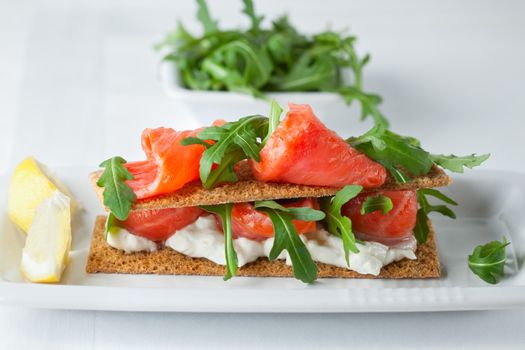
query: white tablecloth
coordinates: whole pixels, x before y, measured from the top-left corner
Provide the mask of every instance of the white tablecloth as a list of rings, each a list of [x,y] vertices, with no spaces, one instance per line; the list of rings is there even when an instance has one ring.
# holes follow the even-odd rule
[[[175,22],[176,17],[183,18],[190,28],[197,29],[193,1],[18,1],[0,0],[0,173],[8,172],[20,158],[30,153],[49,165],[94,165],[109,155],[122,154],[131,159],[140,158],[138,135],[143,128],[160,125],[183,127],[195,126],[172,101],[163,95],[157,80],[158,57],[151,48]],[[523,137],[525,101],[523,86],[525,79],[525,26],[523,20],[525,6],[520,1],[340,1],[334,0],[294,2],[293,1],[257,1],[257,7],[271,18],[285,10],[302,29],[312,31],[324,28],[327,21],[334,28],[347,26],[358,35],[360,52],[371,52],[373,60],[364,72],[367,89],[380,92],[385,98],[384,109],[397,131],[422,138],[427,148],[437,152],[478,153],[491,152],[492,156],[485,168],[525,171],[524,141]],[[525,343],[523,328],[525,310],[443,313],[330,315],[166,314],[95,312],[40,310],[1,306],[0,311],[0,348],[99,349],[121,347],[142,349],[151,347],[200,348],[252,347],[257,348],[348,348],[353,347],[388,348],[463,348],[476,346],[480,348],[518,348]],[[241,1],[210,2],[222,25],[246,24],[246,20],[239,15]]]

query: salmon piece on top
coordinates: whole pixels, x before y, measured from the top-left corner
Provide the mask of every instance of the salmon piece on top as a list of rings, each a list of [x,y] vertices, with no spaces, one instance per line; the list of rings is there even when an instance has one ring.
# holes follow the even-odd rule
[[[359,185],[369,189],[381,186],[386,181],[387,173],[384,167],[353,148],[333,131],[328,128],[314,115],[310,105],[289,104],[289,112],[276,129],[260,152],[260,162],[250,161],[251,168],[254,175],[258,180],[266,182],[275,182],[334,187],[342,187],[346,185]]]
[[[170,128],[158,128],[154,129],[145,129],[142,134],[142,147],[148,160],[126,163],[125,166],[135,178],[126,182],[132,188],[138,199],[149,198],[157,195],[169,193],[178,190],[188,183],[199,179],[199,163],[205,148],[203,145],[194,145],[184,146],[179,143],[186,137],[195,136],[203,129],[184,131],[178,132]]]

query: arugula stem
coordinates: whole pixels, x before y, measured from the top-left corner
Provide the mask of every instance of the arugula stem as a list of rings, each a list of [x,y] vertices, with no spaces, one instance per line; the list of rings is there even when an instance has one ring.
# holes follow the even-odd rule
[[[214,205],[200,206],[200,208],[208,212],[218,215],[221,219],[223,227],[225,247],[226,273],[223,280],[228,280],[237,274],[238,266],[238,260],[233,241],[232,226],[231,216],[232,208],[233,207],[232,203],[225,203],[227,204]]]

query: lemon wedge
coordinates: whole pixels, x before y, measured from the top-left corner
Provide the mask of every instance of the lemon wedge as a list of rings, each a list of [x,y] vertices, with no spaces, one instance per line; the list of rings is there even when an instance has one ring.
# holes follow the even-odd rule
[[[51,197],[57,189],[55,185],[43,172],[38,164],[32,157],[28,157],[21,162],[16,168],[13,173],[9,189],[8,202],[8,213],[12,221],[25,232],[27,232],[32,223],[36,207],[45,199]]]
[[[33,220],[28,232],[25,246],[22,251],[21,270],[24,276],[32,282],[50,283],[59,281],[69,259],[69,254],[71,247],[71,207],[70,198],[56,189],[50,196],[42,201],[36,208]]]
[[[18,164],[13,173],[9,189],[8,204],[8,214],[12,221],[27,235],[25,247],[22,252],[21,271],[26,278],[34,282],[58,282],[69,259],[69,254],[71,247],[71,216],[76,207],[76,203],[68,190],[59,182],[48,174],[46,167],[40,164],[32,157],[28,157]]]
[[[8,202],[8,214],[11,219],[23,232],[27,233],[32,223],[36,208],[46,199],[51,197],[55,191],[59,190],[72,198],[67,189],[55,179],[48,175],[45,166],[41,165],[32,157],[27,157],[16,167],[13,173],[9,189]],[[70,206],[75,207],[74,201],[72,201]]]

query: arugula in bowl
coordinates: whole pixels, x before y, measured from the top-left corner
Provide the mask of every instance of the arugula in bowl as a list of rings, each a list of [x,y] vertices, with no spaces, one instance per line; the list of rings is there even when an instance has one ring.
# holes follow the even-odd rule
[[[263,27],[264,17],[256,14],[252,0],[243,0],[243,13],[250,18],[251,26],[247,29],[221,30],[211,16],[205,0],[197,0],[198,9],[197,17],[203,28],[203,34],[199,36],[189,33],[180,22],[175,31],[169,33],[156,47],[166,53],[165,60],[174,62],[178,70],[181,84],[185,87],[194,90],[229,91],[241,92],[265,99],[267,92],[300,92],[313,91],[338,93],[349,105],[357,100],[361,108],[361,119],[371,116],[376,124],[389,125],[377,106],[381,103],[381,96],[363,91],[363,67],[369,62],[370,56],[359,57],[355,49],[356,37],[339,32],[327,30],[314,35],[306,35],[299,32],[289,21],[287,16],[282,16],[272,21],[268,27]]]

